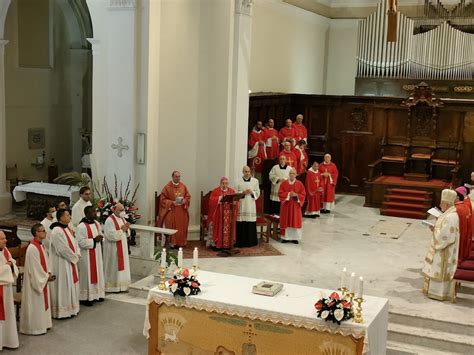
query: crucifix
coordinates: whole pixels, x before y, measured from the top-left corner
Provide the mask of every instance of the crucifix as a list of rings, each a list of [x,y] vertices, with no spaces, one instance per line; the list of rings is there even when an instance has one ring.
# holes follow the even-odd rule
[[[121,152],[124,150],[128,150],[129,148],[129,146],[123,144],[123,139],[122,137],[118,137],[118,144],[112,144],[111,147],[113,149],[117,149],[117,153],[118,157],[122,157],[123,153]]]
[[[387,31],[387,41],[390,42],[396,42],[397,40],[397,0],[387,0],[388,2],[388,9],[387,13],[388,21],[387,26],[388,24]]]

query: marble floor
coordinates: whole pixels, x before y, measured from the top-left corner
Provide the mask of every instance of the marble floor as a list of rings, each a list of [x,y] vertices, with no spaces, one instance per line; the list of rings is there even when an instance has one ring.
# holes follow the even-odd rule
[[[334,289],[339,288],[341,270],[345,267],[351,272],[364,277],[366,294],[389,298],[391,311],[466,324],[474,324],[472,309],[474,305],[474,288],[462,288],[456,304],[428,299],[421,292],[423,281],[421,270],[424,258],[429,246],[431,231],[418,220],[381,216],[378,209],[363,208],[364,198],[360,196],[340,195],[336,199],[337,206],[335,212],[314,220],[304,220],[303,233],[303,242],[299,245],[280,243],[272,240],[271,243],[285,255],[280,256],[237,258],[200,259],[200,267],[205,270],[291,283],[316,286],[321,288]],[[380,220],[389,221],[385,237],[380,232]]]

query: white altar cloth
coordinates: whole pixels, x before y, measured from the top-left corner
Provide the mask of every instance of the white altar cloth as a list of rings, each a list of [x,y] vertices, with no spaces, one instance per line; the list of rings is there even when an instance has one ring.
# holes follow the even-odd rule
[[[78,193],[80,188],[78,186],[74,186],[55,184],[39,182],[33,182],[28,184],[20,185],[16,186],[13,191],[13,196],[16,202],[20,202],[26,200],[26,196],[27,192],[46,195],[59,196],[68,197],[71,201],[71,203],[78,199]]]
[[[386,348],[388,321],[388,299],[364,295],[365,301],[362,306],[364,323],[356,324],[351,320],[344,322],[339,326],[334,323],[317,318],[314,304],[323,296],[329,296],[333,291],[328,290],[285,283],[282,291],[274,297],[252,294],[252,286],[264,280],[204,271],[200,271],[198,275],[201,291],[199,295],[187,297],[175,297],[168,291],[162,291],[155,287],[149,291],[143,335],[149,337],[150,324],[148,317],[148,304],[154,301],[159,304],[174,305],[180,307],[230,314],[248,318],[302,327],[310,330],[325,331],[336,334],[351,335],[357,339],[365,336],[364,353],[374,355],[386,355]]]

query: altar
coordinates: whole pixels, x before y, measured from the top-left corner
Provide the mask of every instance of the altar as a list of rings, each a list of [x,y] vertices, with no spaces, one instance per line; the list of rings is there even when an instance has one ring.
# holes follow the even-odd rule
[[[284,284],[283,290],[274,297],[261,296],[251,293],[252,287],[263,280],[205,271],[200,271],[198,278],[201,283],[202,292],[198,295],[185,298],[175,297],[167,290],[162,291],[155,287],[149,291],[144,328],[144,334],[148,339],[148,354],[272,354],[301,354],[324,355],[328,354],[353,355],[365,354],[382,355],[386,353],[386,345],[388,321],[388,300],[364,295],[363,312],[364,323],[358,324],[350,320],[339,325],[316,318],[314,303],[323,296],[328,296],[333,291],[291,284]]]

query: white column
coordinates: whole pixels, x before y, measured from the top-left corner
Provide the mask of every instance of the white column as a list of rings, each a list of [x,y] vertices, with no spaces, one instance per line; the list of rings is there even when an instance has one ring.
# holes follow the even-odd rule
[[[5,103],[5,86],[4,63],[4,57],[5,45],[9,42],[5,40],[0,40],[0,215],[8,213],[11,211],[12,200],[10,192],[6,190],[6,126]]]

